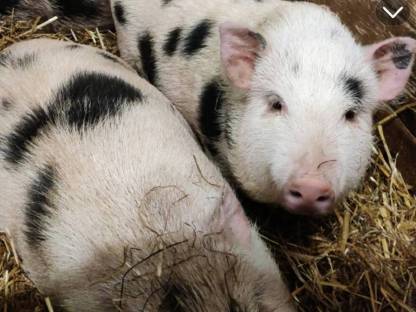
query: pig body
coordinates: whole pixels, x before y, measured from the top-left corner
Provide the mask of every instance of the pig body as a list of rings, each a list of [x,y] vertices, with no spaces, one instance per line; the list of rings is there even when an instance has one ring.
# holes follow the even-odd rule
[[[413,62],[416,43],[414,39],[403,37],[393,38],[367,46],[358,45],[350,32],[333,13],[324,7],[304,2],[228,0],[153,0],[112,0],[111,5],[122,57],[168,97],[180,111],[241,197],[263,203],[283,206],[292,213],[319,215],[331,212],[334,204],[358,184],[365,173],[370,159],[372,140],[372,115],[382,101],[394,99],[404,88],[409,77]],[[27,9],[31,3],[17,1],[22,9]],[[96,6],[104,6],[103,1],[96,1]],[[81,0],[80,4],[93,3]]]
[[[0,229],[9,231],[28,275],[45,295],[51,296],[55,305],[69,311],[211,311],[292,311],[279,271],[254,227],[249,224],[235,196],[216,168],[200,149],[184,119],[163,95],[142,79],[123,61],[101,50],[74,44],[42,39],[15,44],[0,53]]]

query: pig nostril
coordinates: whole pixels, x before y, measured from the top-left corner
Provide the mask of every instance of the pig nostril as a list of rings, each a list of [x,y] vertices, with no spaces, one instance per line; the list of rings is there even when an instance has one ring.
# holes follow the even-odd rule
[[[296,191],[290,190],[290,194],[294,197],[298,198],[302,198],[302,194],[300,192]]]
[[[330,198],[329,196],[321,196],[317,198],[317,201],[322,202],[328,201]]]

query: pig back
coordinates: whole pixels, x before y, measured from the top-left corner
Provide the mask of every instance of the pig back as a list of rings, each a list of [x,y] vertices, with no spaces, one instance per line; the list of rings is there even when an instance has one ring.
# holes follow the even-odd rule
[[[53,292],[57,289],[80,287],[80,282],[85,281],[84,266],[96,262],[102,251],[114,246],[120,247],[111,250],[117,260],[122,259],[125,245],[147,239],[151,234],[160,231],[176,231],[188,223],[198,224],[199,220],[211,214],[221,197],[224,182],[218,171],[203,154],[184,121],[162,94],[141,79],[122,61],[96,49],[45,40],[37,40],[16,45],[2,53],[2,65],[0,69],[0,96],[11,104],[0,112],[1,157],[0,164],[0,230],[8,229],[31,277],[43,292]],[[66,280],[65,288],[61,283]]]

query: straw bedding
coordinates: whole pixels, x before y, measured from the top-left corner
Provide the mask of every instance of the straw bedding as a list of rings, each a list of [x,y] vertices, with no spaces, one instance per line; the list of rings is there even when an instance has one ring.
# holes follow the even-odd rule
[[[284,216],[268,215],[263,223],[262,233],[273,249],[291,288],[294,299],[300,311],[416,311],[416,197],[405,183],[395,165],[395,155],[391,154],[384,138],[383,125],[395,117],[393,115],[374,127],[379,143],[374,149],[372,165],[362,186],[358,191],[351,193],[348,197],[337,209],[335,215],[322,219],[312,219]],[[5,234],[0,236],[0,308],[4,311],[53,311],[53,305],[48,298],[44,298],[25,276],[20,266],[12,244]],[[53,31],[49,25],[39,27],[39,20],[25,21],[15,21],[11,16],[0,21],[0,50],[15,42],[30,38],[47,37],[65,40],[74,40],[82,43],[100,47],[117,54],[114,32],[109,31]],[[403,109],[416,110],[416,100],[412,99]],[[280,229],[279,223],[285,224]]]

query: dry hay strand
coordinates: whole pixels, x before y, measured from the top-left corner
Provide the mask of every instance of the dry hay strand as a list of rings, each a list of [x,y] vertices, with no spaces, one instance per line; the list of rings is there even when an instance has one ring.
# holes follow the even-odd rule
[[[416,197],[404,182],[395,165],[395,158],[390,152],[385,142],[383,132],[383,124],[395,118],[394,114],[375,127],[379,144],[375,147],[371,167],[361,188],[351,194],[338,208],[334,216],[321,219],[302,218],[286,215],[282,218],[271,215],[264,219],[262,232],[275,253],[300,311],[416,311]],[[4,311],[47,311],[52,309],[48,299],[43,299],[23,273],[6,237],[3,234],[0,238],[0,303]],[[17,41],[42,37],[64,40],[69,40],[102,48],[117,54],[115,35],[113,31],[87,30],[76,31],[68,30],[55,31],[47,21],[46,25],[38,19],[30,21],[15,21],[12,16],[0,20],[0,50]],[[400,109],[415,109],[415,103]]]
[[[0,19],[0,51],[10,45],[17,42],[30,39],[43,38],[57,39],[59,40],[72,41],[81,44],[85,44],[100,48],[114,54],[118,54],[115,31],[109,30],[101,30],[97,28],[93,30],[83,29],[85,30],[80,30],[64,29],[60,27],[55,27],[54,23],[57,21],[57,16],[46,21],[41,22],[40,18],[32,20],[15,20],[13,15]]]
[[[15,311],[24,312],[28,311],[42,312],[47,311],[44,307],[44,300],[27,277],[26,278],[21,268],[17,257],[14,252],[12,245],[5,234],[0,234],[0,308],[4,312],[10,312]]]

